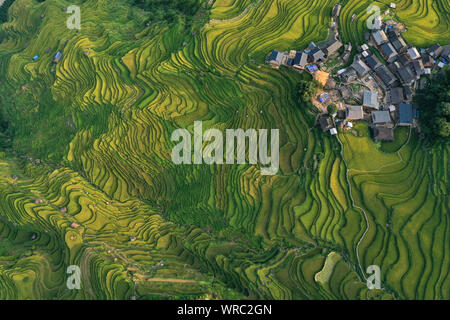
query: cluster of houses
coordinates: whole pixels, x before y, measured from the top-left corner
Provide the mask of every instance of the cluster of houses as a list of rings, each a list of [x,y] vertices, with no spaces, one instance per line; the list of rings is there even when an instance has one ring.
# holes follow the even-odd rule
[[[332,77],[325,62],[331,57],[339,54],[339,65],[348,65],[353,48],[351,42],[344,46],[339,36],[338,27],[339,16],[342,6],[338,3],[333,9],[331,26],[333,33],[332,39],[320,46],[311,43],[306,50],[284,52],[272,51],[267,62],[274,68],[278,68],[283,65],[296,70],[310,72],[324,87],[325,91],[318,96],[317,102],[325,107],[332,102],[340,108],[336,115],[329,115],[325,112],[317,119],[324,133],[328,131],[333,135],[337,134],[337,127],[347,130],[353,127],[352,121],[362,120],[370,122],[373,135],[375,141],[394,141],[394,129],[396,125],[403,126],[417,126],[418,111],[412,100],[415,90],[424,88],[427,80],[423,75],[429,75],[436,69],[441,69],[450,63],[450,46],[441,46],[436,44],[429,48],[420,50],[407,44],[401,34],[404,28],[392,20],[384,21],[382,16],[376,18],[370,34],[366,36],[367,43],[357,47],[357,52],[352,63],[347,67],[335,71]],[[392,3],[391,8],[396,8]],[[383,14],[388,15],[389,11]]]

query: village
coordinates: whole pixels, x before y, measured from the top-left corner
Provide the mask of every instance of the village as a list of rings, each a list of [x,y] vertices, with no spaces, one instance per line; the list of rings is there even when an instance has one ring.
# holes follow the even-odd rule
[[[389,18],[390,10],[395,10],[396,6],[393,2],[389,9],[374,20],[372,31],[364,34],[365,43],[357,48],[357,52],[352,61],[352,43],[343,44],[339,32],[339,17],[342,6],[338,4],[334,6],[332,13],[330,38],[321,45],[311,42],[304,51],[291,50],[287,52],[272,51],[266,62],[276,69],[284,66],[300,72],[309,72],[322,87],[311,101],[321,112],[317,121],[323,131],[336,136],[339,128],[345,131],[353,128],[353,121],[364,121],[369,122],[374,141],[393,141],[395,126],[408,126],[418,128],[419,108],[413,102],[413,97],[416,90],[425,88],[428,75],[445,67],[450,61],[450,45],[442,47],[437,43],[429,48],[419,49],[406,43],[401,35],[407,28]],[[335,105],[335,112],[331,115],[329,105]],[[352,21],[357,17],[353,15]]]

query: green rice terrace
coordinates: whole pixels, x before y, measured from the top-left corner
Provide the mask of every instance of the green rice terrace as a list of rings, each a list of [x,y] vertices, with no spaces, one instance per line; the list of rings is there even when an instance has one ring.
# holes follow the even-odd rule
[[[357,122],[352,130],[332,137],[314,126],[317,110],[307,101],[298,101],[296,87],[301,80],[312,81],[311,75],[282,68],[275,70],[265,63],[266,55],[274,49],[304,48],[312,41],[322,42],[328,36],[332,10],[339,0],[217,0],[207,1],[7,0],[0,8],[0,299],[450,299],[449,144],[430,144],[413,129],[397,128],[395,142],[374,144],[365,122]],[[262,176],[258,164],[175,165],[171,159],[171,133],[178,128],[193,130],[193,122],[201,120],[205,129],[253,128],[280,129],[280,169],[275,176]],[[396,19],[409,28],[404,39],[421,48],[437,43],[450,45],[450,3],[446,0],[381,0],[374,3],[383,9],[396,2]],[[340,28],[344,43],[363,44],[368,5],[375,2],[366,0],[341,0]],[[81,290],[67,288],[67,268],[73,264],[81,268]],[[81,7],[81,30],[67,28],[68,8],[72,3]],[[381,288],[369,290],[366,283],[370,264],[381,267]],[[54,62],[57,51],[63,54]]]

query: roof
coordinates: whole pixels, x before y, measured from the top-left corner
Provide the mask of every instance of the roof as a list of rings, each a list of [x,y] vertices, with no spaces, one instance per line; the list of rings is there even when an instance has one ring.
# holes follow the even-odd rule
[[[386,86],[389,86],[395,83],[397,80],[393,74],[392,73],[386,66],[382,65],[381,66],[375,69],[375,72],[380,79],[384,82]]]
[[[418,78],[421,75],[424,68],[422,60],[418,59],[420,60],[414,60],[412,64],[415,72]]]
[[[352,120],[354,120],[363,119],[364,115],[363,114],[363,110],[362,106],[347,106],[346,111],[346,118]]]
[[[407,84],[411,84],[415,79],[415,77],[412,71],[409,67],[410,66],[404,66],[400,65],[400,67],[397,67],[397,71],[402,81]]]
[[[377,45],[380,45],[388,41],[388,39],[384,31],[380,30],[376,30],[378,31],[372,33],[372,35]]]
[[[377,126],[373,128],[374,134],[374,140],[377,141],[393,141],[394,139],[394,129],[390,127],[384,126]]]
[[[398,104],[404,101],[403,93],[403,89],[400,87],[395,87],[397,88],[392,88],[390,91],[389,98],[390,96],[390,102],[393,104]]]
[[[351,68],[348,68],[346,71],[341,74],[341,77],[343,77],[345,81],[349,81],[349,79],[350,79],[357,76],[356,73],[355,69]]]
[[[329,56],[338,51],[343,45],[340,41],[335,39],[331,42],[327,44],[327,46],[322,50]]]
[[[392,45],[391,43],[385,43],[380,46],[380,50],[383,55],[389,60],[390,60],[398,55],[397,51],[395,49]]]
[[[355,60],[352,66],[358,74],[359,76],[363,76],[367,74],[370,70],[370,68],[361,60]]]
[[[342,6],[339,4],[338,4],[334,6],[333,10],[332,15],[336,17],[339,16]]]
[[[374,108],[375,109],[379,109],[378,96],[378,92],[376,91],[372,91],[366,90],[364,91],[363,102],[363,106],[368,107]]]
[[[310,56],[313,62],[323,59],[325,55],[323,51],[319,48],[317,47],[310,51]]]
[[[412,47],[408,49],[408,53],[412,60],[417,59],[421,57],[416,47]]]
[[[405,65],[409,63],[410,61],[410,60],[409,56],[405,54],[400,54],[402,55],[398,55],[397,59],[401,64]]]
[[[413,122],[413,114],[412,105],[410,104],[400,104],[399,107],[399,116],[400,118],[399,123],[402,124],[412,124]]]
[[[365,58],[365,63],[372,69],[374,69],[382,65],[378,58],[375,55],[371,55]]]
[[[273,50],[270,56],[269,61],[276,61],[277,57],[279,52],[277,50]]]
[[[328,116],[323,116],[319,118],[319,123],[323,131],[324,133],[332,128],[333,128],[333,124],[332,119]]]
[[[447,46],[444,46],[441,53],[441,57],[443,57],[448,60],[450,61],[450,45],[445,45]]]
[[[308,65],[307,68],[310,72],[317,71],[318,71],[318,67],[315,65]]]
[[[373,123],[377,124],[378,123],[387,123],[391,122],[390,114],[389,111],[376,111],[372,112],[372,119]]]
[[[402,51],[406,51],[407,47],[407,45],[403,38],[395,32],[389,32],[388,36],[393,46],[398,52]]]
[[[338,133],[336,128],[331,128],[330,131],[331,136],[332,135],[336,135]]]
[[[441,53],[443,49],[442,48],[439,43],[437,43],[435,44],[429,48],[429,54],[433,57],[438,57]]]
[[[293,63],[294,67],[295,65],[300,66],[304,68],[306,66],[307,62],[308,55],[304,52],[297,52],[294,59]]]
[[[412,91],[410,87],[409,86],[404,86],[403,88],[405,97],[408,101],[409,100],[412,98]]]
[[[422,57],[422,61],[424,66],[427,67],[432,67],[434,64],[434,60],[431,56],[427,54],[423,54]]]
[[[363,44],[361,47],[362,50],[365,51],[369,49],[368,45],[367,44]]]

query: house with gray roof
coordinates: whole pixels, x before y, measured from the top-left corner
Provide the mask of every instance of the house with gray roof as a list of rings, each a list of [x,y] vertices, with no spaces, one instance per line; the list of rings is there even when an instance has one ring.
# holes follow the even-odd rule
[[[378,96],[378,92],[376,91],[365,90],[364,92],[363,99],[363,107],[370,108],[378,110],[379,109]]]
[[[386,110],[387,111],[374,111],[371,113],[372,117],[372,120],[374,124],[391,123],[390,112]]]
[[[347,106],[346,109],[346,119],[349,120],[360,120],[364,118],[363,110],[362,106]]]
[[[357,73],[360,77],[362,77],[366,75],[370,70],[370,69],[362,60],[356,59],[355,60],[351,66]]]
[[[334,54],[335,53],[343,46],[342,42],[336,39],[334,39],[334,40],[327,44],[323,51],[327,57],[328,57]]]
[[[409,55],[411,59],[416,60],[414,59],[419,59],[421,57],[419,52],[418,51],[416,47],[412,47],[407,50],[408,54]]]
[[[402,126],[408,126],[413,124],[413,112],[412,105],[410,104],[400,104],[399,107],[399,125]]]
[[[384,31],[380,30],[378,30],[374,32],[373,31],[372,36],[376,44],[379,46],[389,41]]]

